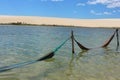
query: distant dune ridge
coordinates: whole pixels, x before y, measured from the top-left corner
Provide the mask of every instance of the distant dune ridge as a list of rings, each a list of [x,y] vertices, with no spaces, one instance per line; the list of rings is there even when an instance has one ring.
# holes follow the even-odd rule
[[[98,27],[113,28],[120,28],[120,19],[75,19],[63,18],[59,18],[45,17],[30,16],[7,16],[1,15],[0,18],[0,23],[7,23],[20,22],[30,24],[43,25],[41,24],[54,25],[61,25],[70,26],[85,27]]]

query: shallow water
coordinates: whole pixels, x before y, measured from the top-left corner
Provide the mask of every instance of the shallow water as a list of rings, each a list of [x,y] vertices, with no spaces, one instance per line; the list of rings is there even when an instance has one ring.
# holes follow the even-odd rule
[[[43,61],[19,68],[14,69],[4,72],[0,73],[0,80],[120,80],[120,49],[119,47],[117,51],[116,48],[116,36],[111,43],[107,48],[99,48],[87,51],[82,51],[76,44],[75,47],[75,55],[72,55],[71,50],[71,41],[69,41],[57,52],[56,52],[54,57],[46,61]],[[12,64],[18,63],[26,61],[39,59],[42,56],[50,52],[51,51],[67,38],[70,36],[70,33],[72,29],[74,32],[75,38],[84,45],[90,48],[93,48],[101,46],[105,41],[108,38],[113,34],[114,30],[115,29],[111,29],[91,28],[81,28],[61,27],[48,27],[22,26],[0,26],[0,67],[4,66],[8,66]]]

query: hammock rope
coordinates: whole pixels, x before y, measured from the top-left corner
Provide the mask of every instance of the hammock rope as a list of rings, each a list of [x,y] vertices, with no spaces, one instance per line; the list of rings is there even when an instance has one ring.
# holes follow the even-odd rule
[[[57,52],[66,42],[71,38],[69,36],[65,41],[60,44],[57,48],[55,48],[53,52]]]
[[[67,42],[70,38],[71,37],[68,38],[64,41],[57,47],[51,52],[37,60],[33,60],[19,63],[8,66],[0,67],[0,72],[2,72],[10,70],[16,68],[18,68],[31,64],[41,61],[48,59],[53,57],[55,52],[56,52]]]

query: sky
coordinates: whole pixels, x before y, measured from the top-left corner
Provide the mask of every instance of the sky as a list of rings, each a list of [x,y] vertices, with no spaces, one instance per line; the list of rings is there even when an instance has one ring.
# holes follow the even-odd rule
[[[120,0],[1,0],[0,3],[0,15],[6,15],[23,16],[33,16],[48,17],[52,17],[65,18],[69,18],[86,19],[96,19],[113,18],[120,18]]]

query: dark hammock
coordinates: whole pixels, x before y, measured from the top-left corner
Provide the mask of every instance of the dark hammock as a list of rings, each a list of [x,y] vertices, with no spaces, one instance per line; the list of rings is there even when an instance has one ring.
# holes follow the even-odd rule
[[[90,50],[90,48],[88,48],[79,43],[74,37],[74,39],[75,41],[79,47],[83,50]]]
[[[118,31],[118,29],[116,29],[112,36],[100,47],[107,47],[110,43],[114,37],[115,35]]]
[[[56,52],[67,42],[70,38],[71,37],[68,38],[57,47],[51,52],[47,54],[39,59],[35,60],[32,60],[28,61],[15,64],[7,66],[0,67],[0,72],[2,72],[7,71],[12,69],[21,67],[35,63],[41,61],[51,58],[55,55],[55,51]]]
[[[99,47],[103,47],[103,48],[108,46],[113,39],[116,33],[118,37],[118,29],[116,29],[112,36],[101,46]],[[80,48],[80,49],[85,50],[89,50],[94,48],[88,48],[84,46],[80,43],[74,38],[75,41]],[[118,39],[117,38],[117,40],[118,40]],[[119,46],[119,43],[118,44]]]

